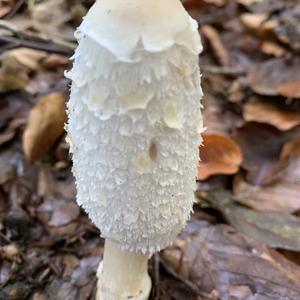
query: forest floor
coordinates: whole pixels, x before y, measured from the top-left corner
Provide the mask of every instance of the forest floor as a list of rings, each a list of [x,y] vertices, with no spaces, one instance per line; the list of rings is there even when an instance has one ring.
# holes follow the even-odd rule
[[[200,57],[204,95],[204,121],[207,128],[200,151],[202,160],[198,167],[198,186],[193,217],[174,245],[151,258],[149,269],[153,283],[152,300],[249,299],[300,300],[300,26],[300,2],[295,0],[188,0],[183,2],[190,13],[199,23],[204,49]],[[64,108],[70,82],[64,78],[64,70],[71,68],[69,59],[76,46],[73,33],[93,1],[86,0],[1,0],[0,5],[0,246],[0,300],[83,300],[94,299],[96,283],[95,273],[103,251],[103,241],[99,237],[99,231],[76,204],[74,180],[71,174],[71,164],[63,127],[66,117]]]

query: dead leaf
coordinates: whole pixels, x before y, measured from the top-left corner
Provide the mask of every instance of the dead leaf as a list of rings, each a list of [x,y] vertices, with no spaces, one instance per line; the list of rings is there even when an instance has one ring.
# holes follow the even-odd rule
[[[72,202],[65,202],[57,205],[54,208],[51,219],[49,223],[50,226],[54,226],[57,227],[69,224],[71,221],[75,220],[79,217],[80,211],[79,207],[74,203]]]
[[[238,172],[240,164],[242,163],[242,155],[241,151],[239,147],[230,137],[223,134],[203,134],[203,145],[200,149],[200,155],[201,161],[198,166],[198,173],[197,180],[201,181],[206,179],[213,175],[224,174],[234,174]]]
[[[206,25],[202,26],[201,31],[204,37],[208,40],[211,47],[219,63],[224,66],[229,64],[229,55],[227,51],[217,30],[211,26],[209,25]]]
[[[264,0],[239,0],[237,1],[240,5],[241,4],[245,6],[248,6],[254,4],[262,2]]]
[[[6,5],[3,6],[1,6],[0,9],[0,18],[4,17],[4,16],[10,12],[11,9],[12,8]]]
[[[8,57],[3,58],[2,63],[2,65],[0,69],[0,93],[3,93],[20,89],[23,89],[26,85],[29,79],[28,76],[28,69],[17,60],[13,57],[8,56]]]
[[[38,159],[49,150],[49,149],[62,134],[64,131],[64,124],[66,121],[65,103],[66,99],[66,95],[56,92],[41,98],[31,112],[29,118],[28,124],[24,133],[23,140],[23,149],[27,159],[31,162]]]
[[[70,62],[68,57],[62,55],[54,54],[50,54],[49,56],[42,61],[42,66],[47,69],[52,70],[54,70],[61,67],[62,68],[66,68],[68,67]]]
[[[13,120],[12,120],[8,126],[4,131],[0,133],[0,146],[12,140],[15,136],[17,129],[26,124],[26,119],[22,118],[17,118]]]
[[[264,14],[257,14],[245,13],[240,16],[240,19],[243,25],[249,29],[253,30],[257,30],[262,24],[266,19],[268,17]]]
[[[286,141],[289,140],[289,134],[282,132],[270,125],[251,122],[247,123],[236,131],[234,138],[241,148],[243,155],[243,159],[242,166],[247,172],[246,178],[248,182],[257,185],[261,185],[269,183],[272,175],[277,166],[277,163],[279,159],[281,148]]]
[[[5,259],[7,259],[14,262],[21,263],[21,255],[19,249],[16,244],[11,244],[4,246],[0,247],[0,252],[1,256]]]
[[[265,14],[259,14],[245,13],[240,16],[241,23],[249,30],[253,32],[260,37],[272,37],[273,35],[274,30],[278,25],[278,23],[274,20],[268,20],[268,16]]]
[[[279,180],[271,184],[264,186],[259,186],[248,183],[240,176],[237,176],[234,181],[234,199],[239,202],[243,204],[256,210],[263,211],[273,211],[286,212],[293,213],[300,210],[300,185],[298,184],[282,181],[284,180]]]
[[[290,98],[300,98],[300,80],[296,81],[292,81],[287,83],[280,84],[278,87],[278,92],[283,96]]]
[[[50,200],[52,201],[47,201],[40,205],[38,209],[38,213],[39,213],[38,217],[43,223],[47,224],[52,227],[59,227],[67,225],[72,225],[72,221],[76,220],[80,214],[80,208],[73,201],[57,200]],[[74,225],[77,226],[77,224]]]
[[[70,45],[69,41],[74,41],[73,32],[73,28],[68,25],[67,23],[72,17],[70,9],[68,9],[66,2],[63,0],[47,0],[40,3],[36,2],[29,5],[29,10],[31,17],[32,25],[36,30],[40,32],[43,37],[52,40],[61,44]]]
[[[284,96],[288,95],[292,98],[297,98],[299,94],[296,82],[300,82],[300,71],[299,67],[300,61],[297,57],[290,60],[283,58],[275,58],[266,61],[257,65],[251,73],[250,76],[250,85],[253,90],[257,93],[262,95],[273,96],[281,95]]]
[[[47,53],[43,51],[36,50],[27,48],[18,48],[8,52],[6,55],[10,57],[14,57],[17,61],[27,68],[32,71],[35,71],[39,69],[41,61],[47,56]]]
[[[245,120],[250,122],[253,121],[261,123],[266,123],[274,126],[278,129],[283,131],[292,129],[293,128],[300,124],[300,113],[285,110],[270,102],[264,102],[260,101],[253,99],[250,101],[243,107],[244,111],[243,113]]]
[[[276,57],[282,57],[288,54],[288,52],[285,48],[281,46],[277,43],[269,41],[263,41],[263,42],[261,46],[261,51],[266,54],[268,55],[272,55]]]
[[[203,105],[205,108],[203,114],[204,123],[207,128],[207,133],[215,133],[222,132],[226,133],[231,131],[237,127],[241,127],[244,123],[244,119],[239,115],[227,109],[226,109],[225,105],[223,101],[219,101],[219,98],[215,97],[207,91],[205,91],[203,99]],[[215,90],[214,85],[210,87],[210,90]],[[205,86],[208,86],[208,83],[206,81]],[[212,77],[212,82],[214,79]],[[230,93],[230,88],[229,91]]]
[[[235,203],[230,192],[220,191],[212,191],[203,195],[200,191],[197,195],[201,198],[206,200],[215,208],[221,211],[228,222],[239,231],[247,235],[260,243],[264,243],[271,247],[296,251],[300,251],[300,219],[287,213],[283,212],[255,211],[242,206]]]
[[[228,0],[204,0],[204,2],[208,4],[212,4],[219,7],[222,7],[228,3]]]
[[[185,282],[196,287],[199,292],[199,297],[203,293],[211,296],[215,295],[217,296],[203,299],[280,299],[298,300],[300,296],[300,268],[286,259],[277,252],[271,251],[266,247],[255,243],[226,225],[219,225],[213,226],[201,221],[194,221],[189,223],[185,230],[177,240],[174,246],[170,247],[163,251],[162,258],[168,266],[182,277]]]
[[[8,130],[4,130],[6,131],[0,133],[0,146],[1,146],[10,141],[14,138],[15,134],[15,131],[13,131],[9,129]]]
[[[300,48],[300,29],[298,25],[300,21],[299,8],[299,1],[290,1],[290,5],[283,6],[281,10],[278,10],[279,14],[278,16],[279,24],[275,31],[277,38],[283,43],[289,46],[295,53],[299,54]]]
[[[283,146],[280,156],[280,160],[278,168],[280,175],[281,180],[292,183],[298,185],[300,184],[300,139],[296,138],[289,141]]]

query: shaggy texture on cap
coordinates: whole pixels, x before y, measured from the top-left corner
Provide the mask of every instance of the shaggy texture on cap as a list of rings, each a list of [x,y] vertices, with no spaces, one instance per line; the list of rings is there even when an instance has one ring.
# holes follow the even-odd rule
[[[197,54],[201,48],[200,39],[193,23],[182,7],[183,16],[190,26],[181,28],[178,33],[170,33],[172,42],[157,48],[153,51],[145,46],[143,35],[138,39],[136,45],[131,49],[118,56],[122,49],[115,50],[102,41],[99,33],[96,40],[94,34],[88,35],[88,15],[81,27],[85,28],[84,33],[79,29],[77,33],[79,45],[75,53],[73,69],[66,75],[72,79],[71,95],[68,105],[69,120],[67,125],[68,137],[74,164],[73,171],[76,179],[78,203],[88,212],[90,218],[100,229],[103,237],[119,243],[124,249],[152,253],[166,247],[173,241],[184,225],[190,214],[194,198],[195,178],[202,123],[200,108],[201,88]],[[188,44],[181,43],[184,35],[191,37]],[[158,28],[160,24],[152,24]],[[97,14],[93,11],[93,18]],[[197,53],[192,49],[198,49]]]

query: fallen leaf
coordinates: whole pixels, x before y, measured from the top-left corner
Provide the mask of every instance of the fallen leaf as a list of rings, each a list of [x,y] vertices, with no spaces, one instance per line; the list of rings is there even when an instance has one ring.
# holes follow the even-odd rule
[[[289,140],[290,135],[288,133],[280,131],[272,126],[253,122],[249,122],[237,130],[234,136],[242,151],[243,157],[242,167],[247,171],[246,178],[248,182],[257,185],[262,185],[270,182],[270,179],[277,165],[279,159],[281,148],[285,142]]]
[[[80,214],[80,208],[72,201],[58,200],[52,199],[41,204],[38,208],[38,217],[41,221],[43,223],[52,227],[59,227],[67,225],[72,225],[72,221],[76,220]],[[76,226],[79,224],[73,224]]]
[[[227,4],[228,2],[228,0],[204,0],[205,3],[209,4],[213,4],[213,5],[221,7]]]
[[[208,40],[211,47],[219,63],[224,66],[229,64],[229,55],[227,51],[217,30],[211,26],[209,25],[205,25],[201,27],[201,31],[204,37]]]
[[[253,185],[245,181],[242,177],[239,176],[234,179],[234,200],[235,200],[243,204],[256,210],[263,211],[277,211],[293,213],[300,210],[300,185],[295,183],[287,182],[280,180],[268,185],[262,186]]]
[[[283,147],[280,156],[280,160],[278,168],[280,175],[281,180],[295,184],[299,185],[300,181],[300,138],[296,138],[287,142]]]
[[[12,8],[6,5],[3,6],[1,6],[0,9],[0,18],[4,17],[4,16],[10,12],[11,9]]]
[[[31,18],[32,26],[38,31],[42,34],[42,36],[50,40],[52,40],[61,44],[70,44],[66,41],[74,41],[73,33],[73,29],[66,23],[70,21],[72,15],[70,9],[68,9],[66,2],[63,0],[44,0],[46,1],[35,3],[29,6],[29,10]]]
[[[257,14],[245,13],[240,16],[240,19],[243,25],[249,29],[253,30],[257,30],[262,24],[266,19],[268,17],[264,14]]]
[[[54,70],[60,67],[65,68],[67,68],[68,67],[70,62],[68,57],[62,55],[54,54],[50,54],[49,56],[42,61],[42,66],[47,69],[52,70]]]
[[[245,123],[243,117],[227,109],[224,104],[224,101],[219,101],[218,97],[215,97],[208,92],[205,92],[203,99],[203,105],[205,108],[203,114],[204,123],[207,128],[208,133],[216,133],[222,132],[226,133],[231,132],[234,128],[241,127]],[[209,89],[215,90],[213,85]],[[209,85],[206,82],[205,86]],[[212,80],[213,82],[213,77]],[[230,88],[229,91],[230,93]]]
[[[38,70],[40,66],[41,61],[47,56],[47,53],[43,51],[36,50],[27,48],[18,48],[8,52],[6,55],[13,57],[21,64],[29,69],[29,70],[34,71]]]
[[[79,207],[74,203],[72,202],[64,202],[66,203],[61,203],[55,206],[50,220],[49,225],[57,227],[69,224],[71,221],[75,220],[79,217],[80,211]]]
[[[14,262],[21,263],[21,255],[19,250],[16,244],[11,244],[4,246],[0,247],[0,252],[1,256],[5,259],[7,259]]]
[[[10,141],[14,138],[15,134],[15,131],[8,129],[9,130],[5,130],[5,131],[0,133],[0,146],[1,146],[6,143]]]
[[[17,131],[20,127],[26,124],[26,119],[22,118],[17,118],[13,120],[12,120],[8,126],[4,131],[0,133],[0,146],[10,141],[14,138]]]
[[[203,299],[281,299],[297,300],[300,296],[300,267],[299,267],[286,259],[276,251],[271,251],[263,245],[259,245],[231,228],[230,226],[220,225],[213,226],[201,221],[191,221],[184,231],[176,241],[174,246],[170,247],[163,251],[162,256],[163,261],[177,274],[182,278],[186,285],[195,287],[196,293],[194,300],[204,294]]]
[[[64,124],[66,121],[65,103],[66,99],[66,95],[56,92],[41,98],[30,113],[28,124],[24,133],[23,140],[23,148],[26,158],[31,162],[38,159],[49,150],[49,149],[62,134],[64,131]]]
[[[297,57],[290,60],[283,58],[275,58],[266,61],[257,65],[251,73],[250,76],[250,85],[253,90],[257,93],[263,95],[271,96],[275,96],[280,95],[285,96],[287,95],[292,98],[297,98],[299,95],[299,89],[296,82],[300,82],[300,71],[299,67],[300,61]]]
[[[245,6],[248,6],[254,4],[262,2],[264,0],[239,0],[237,1],[240,5],[241,4]]]
[[[274,30],[278,25],[278,23],[274,20],[268,20],[268,16],[265,14],[259,14],[245,13],[240,16],[241,23],[249,30],[253,32],[260,37],[272,37]]]
[[[292,129],[293,128],[300,124],[300,113],[285,110],[274,104],[270,102],[265,102],[259,101],[253,98],[251,102],[250,100],[243,108],[243,115],[246,121],[253,121],[261,123],[266,123],[274,126],[278,129],[283,131]]]
[[[63,276],[66,277],[71,276],[75,269],[79,264],[80,262],[78,258],[74,255],[70,254],[64,254],[56,257],[55,258],[55,263],[61,266],[61,268],[63,271]]]
[[[234,174],[238,172],[240,164],[242,163],[242,155],[241,151],[239,147],[230,137],[223,134],[203,134],[203,145],[200,149],[201,162],[199,162],[197,180],[201,181],[206,179],[213,175],[224,174]]]
[[[300,98],[300,80],[296,81],[292,81],[287,83],[280,84],[278,87],[278,92],[283,96],[290,98]]]
[[[300,251],[300,219],[287,213],[283,212],[259,211],[255,211],[237,204],[235,202],[230,192],[220,191],[212,191],[204,194],[198,193],[197,196],[209,202],[212,206],[220,211],[231,225],[239,231],[259,242],[264,243],[271,247],[296,251]]]
[[[17,60],[16,58],[8,56],[2,59],[2,65],[0,69],[0,93],[3,93],[20,89],[23,89],[26,85],[29,79],[28,74],[28,69]]]
[[[266,54],[268,55],[272,55],[276,57],[282,57],[286,55],[287,55],[288,51],[283,47],[281,46],[277,43],[269,41],[264,41],[261,45],[261,51]]]
[[[279,24],[275,31],[277,37],[279,41],[289,46],[295,53],[299,54],[300,46],[300,29],[298,25],[300,21],[299,8],[299,1],[290,1],[290,5],[284,6],[278,11],[279,13],[277,17]]]

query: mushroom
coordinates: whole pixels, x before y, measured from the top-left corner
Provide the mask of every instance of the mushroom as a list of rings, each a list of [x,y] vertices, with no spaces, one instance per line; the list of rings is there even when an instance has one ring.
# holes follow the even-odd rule
[[[117,300],[122,299],[143,300],[148,299],[151,286],[151,281],[147,272],[147,261],[152,254],[171,244],[183,227],[190,215],[194,199],[195,179],[198,157],[198,147],[201,141],[202,123],[200,108],[200,100],[202,96],[198,63],[198,56],[202,49],[196,21],[189,16],[179,0],[98,0],[92,7],[75,34],[79,43],[73,58],[73,68],[65,75],[72,80],[71,95],[67,105],[69,119],[66,128],[73,160],[73,172],[76,179],[77,201],[85,210],[91,219],[101,231],[102,237],[106,239],[103,261],[98,269],[98,300]]]

